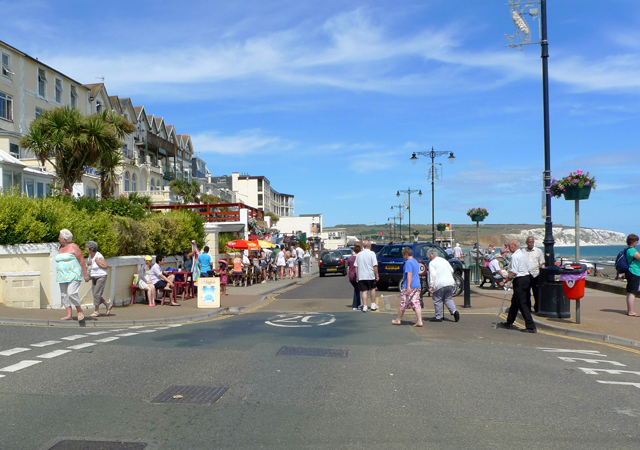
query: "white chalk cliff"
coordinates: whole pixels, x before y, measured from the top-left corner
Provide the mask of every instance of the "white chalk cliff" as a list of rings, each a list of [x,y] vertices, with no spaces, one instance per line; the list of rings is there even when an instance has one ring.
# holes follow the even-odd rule
[[[615,231],[589,228],[580,228],[580,245],[625,245],[626,237],[624,233]],[[575,244],[575,229],[572,227],[567,227],[553,226],[553,233],[556,246],[571,246]],[[511,239],[517,239],[521,242],[524,242],[528,236],[533,236],[537,245],[542,245],[545,234],[544,227],[527,230],[522,230],[519,235],[505,235]]]

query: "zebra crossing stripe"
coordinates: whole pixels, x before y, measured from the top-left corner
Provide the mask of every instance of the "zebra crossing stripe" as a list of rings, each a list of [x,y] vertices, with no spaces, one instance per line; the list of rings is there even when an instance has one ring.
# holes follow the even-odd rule
[[[74,336],[63,337],[60,339],[67,340],[71,341],[79,339],[86,337],[86,335],[72,335]]]
[[[1,356],[9,356],[26,351],[32,350],[28,348],[15,348],[13,349],[12,349],[1,352],[0,353]]]
[[[31,344],[31,346],[36,347],[43,347],[47,346],[61,343],[61,341],[46,341],[39,343],[35,344]]]
[[[42,358],[49,359],[71,352],[71,350],[55,350],[55,351],[48,353],[40,355],[38,355],[38,358]]]
[[[73,346],[67,347],[68,349],[77,350],[85,348],[96,345],[95,343],[84,343],[82,344],[75,345]]]
[[[16,372],[28,367],[41,363],[43,361],[25,360],[19,363],[9,366],[0,369],[1,372]]]

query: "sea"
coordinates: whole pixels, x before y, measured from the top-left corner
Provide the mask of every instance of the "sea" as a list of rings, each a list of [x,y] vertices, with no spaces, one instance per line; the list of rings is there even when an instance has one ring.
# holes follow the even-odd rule
[[[595,246],[580,246],[580,258],[591,261],[614,261],[619,252],[626,247],[623,245],[601,245]],[[555,258],[562,258],[573,259],[575,256],[575,246],[554,246]],[[466,254],[471,249],[463,249]],[[544,247],[539,247],[540,249],[544,251]]]

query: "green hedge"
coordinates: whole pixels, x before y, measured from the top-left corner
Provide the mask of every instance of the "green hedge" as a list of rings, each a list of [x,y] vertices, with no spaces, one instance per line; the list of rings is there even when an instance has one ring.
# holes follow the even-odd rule
[[[0,195],[0,245],[57,242],[59,231],[65,227],[74,234],[74,240],[84,251],[84,244],[90,240],[97,241],[100,251],[105,257],[148,254],[162,254],[167,255],[180,254],[184,248],[191,248],[191,240],[195,240],[200,247],[204,245],[204,223],[201,217],[191,211],[185,210],[172,211],[164,215],[160,213],[150,215],[135,202],[128,202],[126,198],[109,199],[103,205],[101,200],[85,199],[80,201],[57,197],[34,199],[22,196],[15,193]],[[119,216],[113,212],[122,212],[134,217]]]

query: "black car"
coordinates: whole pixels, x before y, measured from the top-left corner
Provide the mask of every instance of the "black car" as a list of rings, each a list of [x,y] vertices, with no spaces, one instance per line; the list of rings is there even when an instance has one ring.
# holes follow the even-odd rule
[[[421,299],[428,290],[428,277],[427,279],[429,259],[427,253],[431,248],[435,248],[438,252],[438,256],[448,260],[454,271],[453,275],[455,283],[454,296],[459,295],[463,289],[463,267],[461,262],[445,252],[439,245],[428,243],[405,243],[401,244],[390,244],[386,246],[377,254],[378,263],[379,281],[377,284],[379,290],[385,291],[391,286],[398,286],[403,277],[403,268],[405,260],[402,255],[402,249],[407,246],[412,248],[413,256],[418,262],[420,267],[421,291]]]
[[[344,276],[346,276],[348,272],[347,263],[342,254],[337,249],[332,251],[327,251],[321,252],[318,259],[319,271],[319,276],[324,277],[328,273],[340,273]]]

